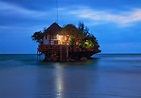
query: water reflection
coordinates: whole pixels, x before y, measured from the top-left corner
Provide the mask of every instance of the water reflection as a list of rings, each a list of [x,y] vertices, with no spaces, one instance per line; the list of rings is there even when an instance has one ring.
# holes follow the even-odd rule
[[[72,98],[77,96],[80,97],[86,96],[87,97],[95,92],[96,92],[97,86],[98,79],[96,71],[94,73],[94,70],[85,69],[80,67],[80,69],[74,69],[73,67],[73,69],[62,67],[61,63],[56,63],[55,65],[56,67],[54,71],[55,75],[54,78],[56,82],[55,81],[56,97],[59,98]],[[80,64],[79,66],[81,66]]]
[[[0,94],[2,98],[77,98],[111,98],[120,97],[133,98],[137,97],[141,98],[141,84],[140,86],[141,78],[141,71],[140,67],[141,63],[139,57],[141,58],[141,56],[133,56],[125,58],[121,58],[110,56],[105,56],[103,57],[98,58],[100,59],[95,59],[89,60],[85,62],[80,62],[58,63],[38,63],[35,65],[25,65],[28,63],[16,62],[15,63],[12,61],[7,63],[2,61],[2,64],[6,64],[5,65],[8,66],[3,68],[1,65],[0,74],[1,79],[0,82]],[[11,66],[7,65],[7,64],[11,64]],[[15,64],[16,66],[13,65]]]
[[[56,89],[56,98],[64,98],[62,97],[63,89],[63,83],[64,85],[63,80],[63,68],[58,64],[60,63],[56,63],[55,66],[56,68],[54,72],[55,72],[55,77],[56,81],[55,79],[56,83],[55,82]]]
[[[43,96],[55,98],[75,98],[75,96],[81,97],[90,95],[89,94],[89,93],[91,94],[97,90],[93,90],[97,88],[97,86],[96,86],[98,79],[97,74],[96,70],[97,71],[96,61],[94,60],[86,62],[80,62],[62,63],[53,63],[52,66],[54,67],[48,67],[42,66],[38,68],[41,68],[37,71],[39,71],[39,80],[38,78],[39,84],[38,82],[39,95],[40,97]]]

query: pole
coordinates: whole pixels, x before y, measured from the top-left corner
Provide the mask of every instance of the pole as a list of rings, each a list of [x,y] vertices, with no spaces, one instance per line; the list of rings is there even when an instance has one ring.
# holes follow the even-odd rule
[[[57,16],[56,19],[57,17],[56,21],[58,24],[58,1],[56,0],[56,12]]]
[[[62,61],[62,45],[60,45],[60,61]]]
[[[38,57],[38,47],[37,50],[37,63],[39,58]]]

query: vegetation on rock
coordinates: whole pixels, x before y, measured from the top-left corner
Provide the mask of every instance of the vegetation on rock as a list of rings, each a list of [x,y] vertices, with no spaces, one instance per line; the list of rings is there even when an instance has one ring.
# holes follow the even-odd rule
[[[94,35],[89,33],[89,29],[83,24],[85,23],[79,23],[77,28],[76,26],[75,26],[71,24],[69,24],[65,26],[64,27],[61,31],[62,34],[67,34],[71,36],[70,45],[77,45],[83,48],[99,48],[99,45],[97,40],[95,36]]]

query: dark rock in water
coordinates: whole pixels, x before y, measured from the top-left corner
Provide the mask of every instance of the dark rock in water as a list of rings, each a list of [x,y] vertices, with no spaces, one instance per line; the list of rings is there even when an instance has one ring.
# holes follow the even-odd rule
[[[86,57],[82,57],[80,60],[82,61],[86,61],[88,59]]]

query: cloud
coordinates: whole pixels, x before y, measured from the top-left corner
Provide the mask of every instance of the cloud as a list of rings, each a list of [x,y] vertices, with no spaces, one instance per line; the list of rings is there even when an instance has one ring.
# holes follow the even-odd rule
[[[93,8],[91,8],[87,6],[68,6],[70,7],[66,7],[58,8],[59,13],[59,17],[58,18],[64,21],[68,20],[69,17],[69,21],[76,21],[74,20],[81,21],[85,20],[83,21],[89,22],[89,24],[93,25],[110,24],[116,24],[117,26],[124,27],[131,26],[135,24],[136,23],[141,21],[141,9],[139,8],[132,8],[132,9],[127,11],[107,10],[97,10]],[[56,15],[56,10],[57,9],[53,8],[49,10],[46,10],[40,11],[28,9],[14,4],[0,1],[0,10],[1,16],[4,15],[8,17],[11,16],[16,17],[20,17],[30,19],[37,19],[41,20],[43,19],[50,20],[54,19],[55,20]]]
[[[0,11],[1,15],[13,16],[20,17],[18,16],[22,17],[33,18],[38,18],[47,16],[47,13],[39,11],[38,11],[27,9],[23,7],[10,3],[0,1]]]
[[[116,11],[114,13],[110,11],[97,10],[87,7],[78,7],[75,9],[70,9],[64,10],[65,12],[63,13],[67,13],[74,16],[78,18],[85,19],[92,21],[97,24],[113,23],[123,27],[124,26],[130,26],[137,22],[140,22],[141,20],[141,9],[138,8],[127,11],[117,11],[117,14]]]

